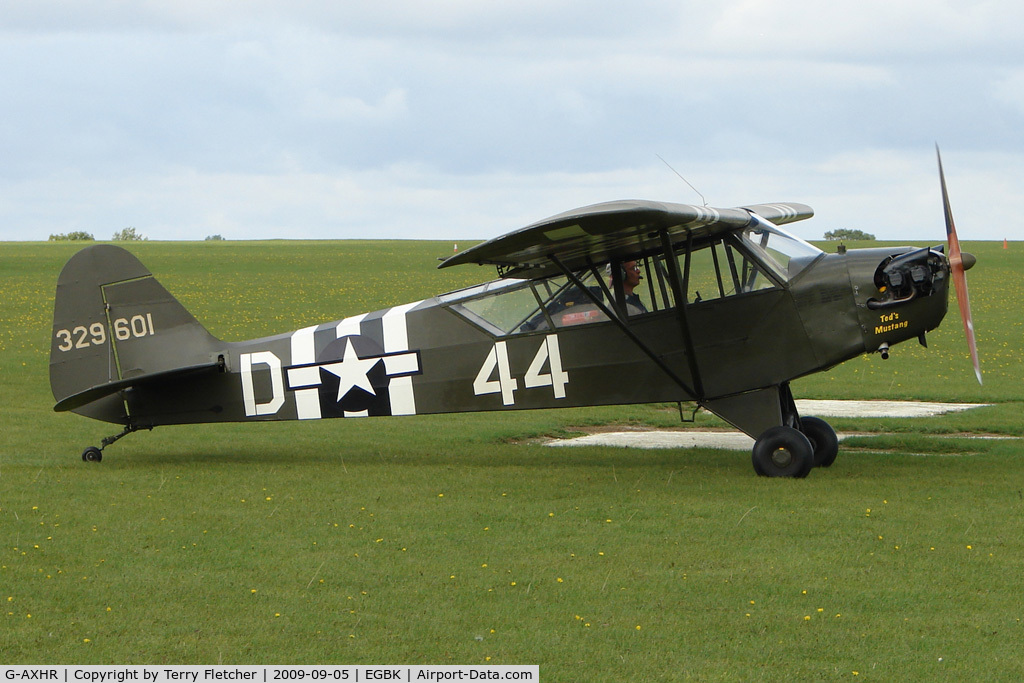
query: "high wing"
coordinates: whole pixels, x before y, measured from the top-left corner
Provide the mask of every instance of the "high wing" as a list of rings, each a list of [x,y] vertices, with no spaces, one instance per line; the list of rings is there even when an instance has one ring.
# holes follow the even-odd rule
[[[747,227],[754,223],[752,212],[777,225],[805,219],[814,215],[811,207],[799,203],[762,204],[726,209],[642,200],[625,200],[595,204],[562,213],[468,249],[445,260],[440,268],[470,263],[496,265],[502,277],[536,277],[549,275],[560,270],[551,257],[556,256],[569,270],[631,256],[655,247],[660,243],[660,233],[665,230],[673,243],[690,238],[698,239]]]

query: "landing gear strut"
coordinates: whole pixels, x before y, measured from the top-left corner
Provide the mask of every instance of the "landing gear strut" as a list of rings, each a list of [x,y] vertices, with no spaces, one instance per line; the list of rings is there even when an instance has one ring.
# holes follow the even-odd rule
[[[100,447],[90,446],[85,449],[82,453],[82,460],[86,462],[102,462],[102,452],[106,447],[111,445],[129,434],[142,429],[152,430],[154,426],[140,426],[133,424],[129,424],[118,434],[103,438]]]

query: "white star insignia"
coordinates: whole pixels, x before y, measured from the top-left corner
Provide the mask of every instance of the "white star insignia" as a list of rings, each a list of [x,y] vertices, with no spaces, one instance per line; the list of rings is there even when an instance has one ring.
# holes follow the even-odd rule
[[[374,358],[360,359],[353,348],[351,339],[349,339],[341,362],[322,365],[323,369],[337,376],[340,380],[337,399],[339,403],[350,390],[357,387],[373,395],[377,395],[368,378],[368,373],[382,358]]]

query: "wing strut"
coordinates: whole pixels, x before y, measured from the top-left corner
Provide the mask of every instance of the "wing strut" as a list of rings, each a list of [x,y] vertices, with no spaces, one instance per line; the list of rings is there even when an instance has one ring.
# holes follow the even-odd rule
[[[661,230],[660,234],[669,276],[670,284],[676,299],[676,313],[684,346],[690,369],[697,391],[694,395],[697,399],[704,399],[704,390],[697,359],[686,309],[686,292],[689,284],[680,275],[678,261],[675,257],[671,238],[666,230]],[[685,277],[688,281],[690,269],[689,264],[692,242],[692,232],[687,239]]]
[[[673,381],[689,395],[696,398],[700,395],[681,378],[652,350],[633,332],[617,314],[608,308],[606,304],[601,300],[570,270],[566,267],[556,255],[552,254],[548,257],[574,285],[588,297],[609,320],[613,321],[626,336],[661,369]]]

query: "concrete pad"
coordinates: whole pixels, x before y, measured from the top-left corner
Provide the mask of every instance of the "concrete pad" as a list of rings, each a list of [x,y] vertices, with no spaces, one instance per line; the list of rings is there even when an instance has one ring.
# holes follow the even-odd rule
[[[753,447],[754,439],[738,431],[682,429],[670,431],[638,430],[603,432],[570,439],[550,441],[544,445],[558,447],[601,446],[644,448],[714,448],[732,450],[749,451]],[[819,400],[796,400],[797,408],[801,415],[824,417],[859,417],[866,418],[889,417],[925,417],[966,410],[988,404],[916,402]],[[850,435],[840,433],[836,435],[840,441]]]
[[[747,451],[752,449],[754,442],[752,438],[740,432],[686,430],[688,431],[632,431],[599,433],[570,439],[549,441],[544,445],[557,447],[602,446],[630,448],[661,449],[696,448],[713,448],[730,450]]]
[[[890,417],[906,418],[915,417],[928,417],[967,410],[973,408],[986,406],[991,404],[949,403],[871,400],[865,401],[839,400],[819,400],[801,399],[795,401],[800,416],[867,418]]]

